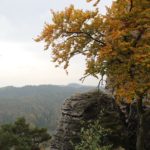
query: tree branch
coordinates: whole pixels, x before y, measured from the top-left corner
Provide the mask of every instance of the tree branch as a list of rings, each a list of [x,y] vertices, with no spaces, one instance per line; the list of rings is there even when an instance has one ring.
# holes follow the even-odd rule
[[[85,35],[96,42],[102,44],[102,46],[105,46],[106,44],[104,42],[93,37],[92,36],[92,35],[86,32],[80,31],[76,31],[78,32],[65,32],[63,33],[70,34],[84,34]],[[102,37],[102,34],[101,35]]]
[[[136,47],[137,44],[140,40],[145,31],[145,29],[144,29],[142,30],[141,30],[133,43],[133,45],[131,46]]]
[[[131,12],[133,7],[133,0],[130,0],[130,7],[129,12]]]

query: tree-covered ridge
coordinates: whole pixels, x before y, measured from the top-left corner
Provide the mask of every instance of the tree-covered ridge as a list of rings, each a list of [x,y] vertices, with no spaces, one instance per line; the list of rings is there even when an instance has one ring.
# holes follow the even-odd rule
[[[58,118],[60,113],[61,105],[65,99],[76,93],[86,91],[92,88],[93,87],[88,87],[75,84],[70,84],[67,86],[48,85],[32,86],[27,86],[19,88],[13,87],[8,87],[0,88],[0,124],[9,123],[13,123],[16,119],[16,118],[24,116],[26,119],[28,123],[32,124],[32,126],[45,127],[46,129],[47,127],[50,132],[54,132],[57,125]]]

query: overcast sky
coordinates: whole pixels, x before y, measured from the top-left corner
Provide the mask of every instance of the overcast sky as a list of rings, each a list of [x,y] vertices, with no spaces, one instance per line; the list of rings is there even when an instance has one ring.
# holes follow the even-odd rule
[[[43,50],[43,43],[37,43],[33,40],[42,30],[43,26],[45,22],[50,22],[51,18],[50,9],[57,10],[62,10],[71,4],[74,4],[76,8],[93,9],[91,4],[87,4],[85,0],[24,0],[0,0],[0,87],[13,85],[14,86],[34,85],[45,84],[66,84],[74,82],[80,83],[79,78],[83,75],[84,65],[84,61],[79,57],[77,57],[71,61],[71,64],[69,68],[69,75],[66,75],[65,71],[61,68],[54,68],[55,64],[51,62],[50,50],[46,51]],[[112,0],[101,0],[101,3],[99,7],[101,12],[105,14],[105,5],[110,6]],[[88,78],[83,84],[90,85],[97,85],[98,81],[93,78]]]

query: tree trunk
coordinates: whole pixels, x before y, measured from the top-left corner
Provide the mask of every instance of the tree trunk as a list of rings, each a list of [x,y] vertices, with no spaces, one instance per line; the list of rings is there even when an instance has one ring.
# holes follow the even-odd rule
[[[143,118],[143,111],[142,102],[142,98],[139,98],[137,101],[137,105],[138,119],[138,123],[137,134],[136,149],[137,150],[144,150],[144,133]]]

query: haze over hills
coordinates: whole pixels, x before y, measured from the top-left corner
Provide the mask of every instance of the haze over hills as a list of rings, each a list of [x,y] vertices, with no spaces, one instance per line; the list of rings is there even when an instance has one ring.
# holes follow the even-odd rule
[[[58,85],[45,85],[33,86],[15,87],[11,86],[0,88],[0,124],[9,123],[16,120],[17,117],[21,117],[24,116],[30,124],[31,123],[33,126],[36,125],[40,127],[44,127],[48,128],[51,133],[55,130],[60,111],[61,105],[66,98],[76,93],[83,92],[93,89],[95,87],[89,86],[84,86],[74,83],[70,84],[66,86]]]

